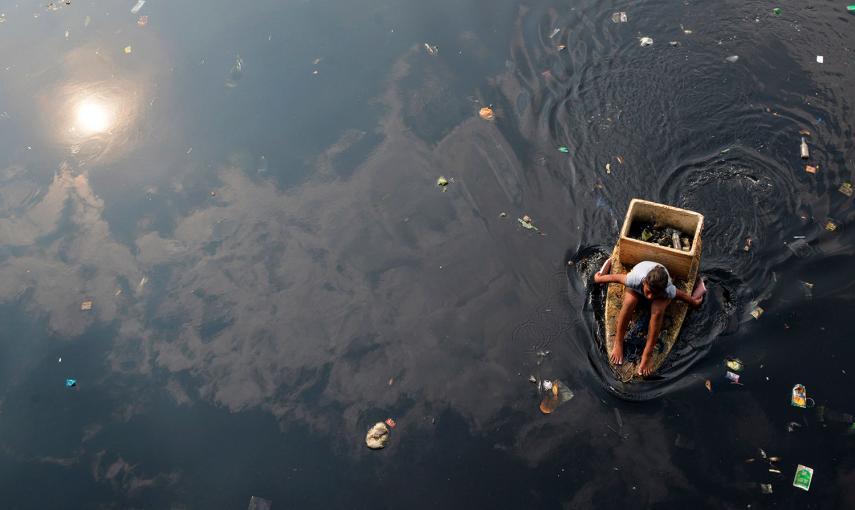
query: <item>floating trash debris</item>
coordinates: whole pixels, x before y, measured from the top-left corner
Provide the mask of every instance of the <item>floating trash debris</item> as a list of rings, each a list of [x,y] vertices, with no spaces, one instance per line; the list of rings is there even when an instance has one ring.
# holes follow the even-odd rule
[[[653,44],[653,39],[649,37],[643,37],[639,38],[640,46],[644,47],[649,46]]]
[[[536,383],[538,382],[534,375],[530,375],[528,380],[530,380],[528,381],[534,384],[538,384]]]
[[[745,241],[745,245],[743,247],[743,251],[747,252],[750,251],[752,244],[752,239],[749,237],[747,237]]]
[[[535,230],[533,231],[539,232],[539,229],[535,226],[533,224],[532,220],[528,215],[524,215],[522,218],[518,218],[518,222],[525,228],[531,230]]]
[[[436,182],[436,185],[441,188],[443,192],[445,192],[449,183],[449,181],[443,176],[439,176]]]
[[[132,51],[132,46],[128,45],[123,48],[123,52],[126,54],[131,54],[133,50]]]
[[[809,490],[814,472],[812,468],[799,464],[798,465],[795,474],[793,482],[793,486],[807,491]]]
[[[777,16],[779,16],[782,14],[782,10],[780,8],[776,7],[772,9],[773,14]]]
[[[706,388],[709,392],[712,392],[712,384],[710,380],[708,379],[706,380],[705,380],[704,384]]]
[[[69,388],[78,386],[77,385],[77,381],[78,380],[69,378],[65,380],[65,387]]]
[[[560,152],[563,153],[569,153],[570,151],[568,147],[564,146],[560,146],[556,149]]]
[[[669,46],[675,47],[679,46],[679,42],[677,41],[669,41]]]
[[[817,55],[816,58],[816,62],[821,64],[824,63],[824,56],[820,55]]]
[[[394,429],[396,426],[396,424],[395,420],[390,417],[391,418],[387,418],[384,422],[388,427]]]
[[[247,510],[272,510],[272,501],[258,497],[252,496]]]
[[[764,309],[761,307],[757,306],[750,312],[751,316],[755,319],[759,319],[760,316],[764,313]]]
[[[137,14],[145,4],[147,0],[138,0],[135,4],[131,9],[131,14]]]
[[[735,373],[727,370],[725,375],[728,380],[733,384],[740,384],[739,381],[740,377],[739,375]]]
[[[736,372],[741,372],[744,367],[743,362],[737,358],[727,358],[726,361],[726,365],[729,370]]]
[[[808,173],[812,174],[816,174],[818,170],[818,165],[816,166],[809,165],[805,165],[805,171]]]
[[[771,494],[773,493],[773,489],[771,484],[761,483],[760,485],[761,493],[764,494]]]
[[[555,380],[550,382],[549,390],[545,390],[546,393],[541,402],[539,408],[543,414],[550,414],[562,404],[574,398],[575,394],[559,380]]]
[[[725,58],[726,61],[730,63],[734,63],[738,61],[739,60],[739,56],[737,55],[733,55]]]
[[[500,218],[505,218],[509,215],[505,212],[500,212],[499,215]]]
[[[801,283],[803,287],[804,294],[807,299],[812,299],[813,297],[813,289],[815,285],[816,284],[810,283],[812,282],[801,281]]]
[[[495,119],[495,115],[493,110],[489,107],[484,107],[479,110],[479,116],[483,119],[488,121],[492,121]]]
[[[853,186],[851,182],[845,182],[841,184],[841,185],[838,189],[838,191],[848,197],[852,197],[853,195]]]
[[[787,431],[789,432],[793,432],[797,429],[802,427],[803,426],[799,423],[795,422],[789,422],[787,425]]]
[[[436,45],[432,45],[426,42],[425,41],[424,46],[424,47],[427,53],[431,56],[437,56],[439,52],[438,48]]]
[[[791,401],[791,405],[796,407],[805,408],[807,407],[807,402],[806,389],[804,385],[800,384],[796,384],[792,390]]]
[[[88,311],[92,310],[93,306],[93,301],[91,300],[85,300],[81,302],[80,309],[82,311]]]
[[[809,159],[810,155],[809,150],[809,148],[804,137],[801,137],[800,144],[800,155],[802,159]]]
[[[553,38],[560,33],[560,29],[559,28],[555,28],[548,37],[551,39]]]
[[[225,83],[226,87],[232,88],[237,87],[238,83],[242,78],[244,73],[244,62],[238,53],[235,61],[228,74]]]
[[[838,227],[838,225],[834,220],[828,219],[824,227],[826,231],[832,232],[836,231]]]
[[[628,17],[626,12],[616,12],[612,14],[611,19],[614,23],[625,23],[628,21]]]
[[[137,21],[137,25],[140,27],[146,27],[149,21],[149,17],[148,15],[144,15],[139,17]]]
[[[365,439],[366,445],[371,449],[381,449],[385,447],[389,439],[389,427],[383,422],[377,422],[367,432]]]

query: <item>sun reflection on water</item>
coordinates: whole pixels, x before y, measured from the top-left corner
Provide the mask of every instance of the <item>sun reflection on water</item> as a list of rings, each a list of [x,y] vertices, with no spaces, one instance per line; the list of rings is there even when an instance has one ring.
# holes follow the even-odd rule
[[[76,107],[74,130],[84,135],[88,135],[107,132],[110,128],[113,120],[113,113],[106,103],[95,97],[84,98]]]
[[[134,144],[132,127],[138,119],[140,90],[131,83],[123,82],[104,81],[87,83],[69,83],[63,86],[60,92],[55,98],[56,104],[54,122],[60,128],[61,138],[60,142],[80,161],[110,160],[127,152]]]

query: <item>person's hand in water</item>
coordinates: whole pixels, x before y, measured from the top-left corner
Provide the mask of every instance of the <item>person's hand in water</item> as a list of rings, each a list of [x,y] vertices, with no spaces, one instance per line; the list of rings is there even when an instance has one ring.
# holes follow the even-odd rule
[[[688,303],[692,308],[698,308],[703,302],[707,290],[704,283],[704,280],[699,277],[697,281],[694,289],[691,295],[677,288],[676,298]]]
[[[703,278],[698,277],[694,290],[691,296],[694,301],[695,301],[694,306],[697,307],[702,303],[704,298],[707,291]]]
[[[606,281],[603,276],[609,275],[611,270],[611,258],[609,257],[605,262],[601,268],[594,276],[594,281],[597,283],[605,283]]]

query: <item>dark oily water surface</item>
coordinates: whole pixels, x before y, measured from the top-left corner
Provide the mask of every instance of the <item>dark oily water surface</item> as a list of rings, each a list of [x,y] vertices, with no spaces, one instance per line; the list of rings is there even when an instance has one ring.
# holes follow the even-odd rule
[[[4,508],[245,508],[253,495],[272,500],[274,508],[681,508],[852,508],[855,504],[855,436],[846,432],[855,410],[852,388],[852,200],[837,189],[853,177],[853,22],[843,2],[429,2],[148,2],[134,15],[131,2],[5,3],[0,18],[0,277],[0,490]],[[702,272],[711,290],[705,305],[691,313],[668,362],[658,376],[641,384],[619,385],[606,363],[601,332],[603,290],[591,287],[592,274],[612,247],[630,199],[635,196],[689,208],[706,215]],[[530,377],[562,380],[576,396],[546,416]],[[386,450],[370,451],[363,445],[366,429],[389,416],[398,421]],[[789,405],[791,387],[803,383],[817,407],[802,410]],[[727,384],[723,360],[730,355],[742,359],[741,385]],[[798,463],[816,470],[809,492],[791,486]],[[799,159],[799,130],[809,130],[810,160]],[[527,213],[540,231],[524,230],[516,220]],[[758,450],[779,458],[775,474]],[[477,116],[487,104],[496,112],[493,122]],[[451,182],[444,193],[434,184],[441,174]],[[628,22],[613,23],[612,14],[624,11]]]

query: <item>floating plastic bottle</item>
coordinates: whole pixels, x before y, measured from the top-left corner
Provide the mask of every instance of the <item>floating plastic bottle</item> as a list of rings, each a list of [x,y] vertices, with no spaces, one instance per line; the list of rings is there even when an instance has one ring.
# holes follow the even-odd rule
[[[801,137],[800,150],[801,158],[804,159],[809,159],[810,155],[808,146],[804,137]]]

